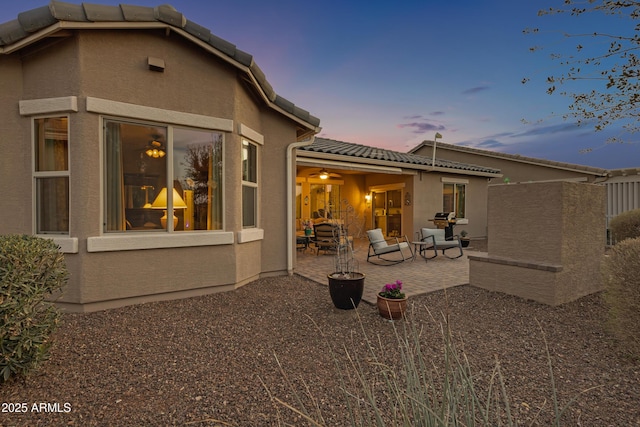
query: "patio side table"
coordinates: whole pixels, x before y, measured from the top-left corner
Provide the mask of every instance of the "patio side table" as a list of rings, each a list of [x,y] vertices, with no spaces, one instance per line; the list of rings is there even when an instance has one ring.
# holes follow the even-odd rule
[[[428,260],[429,259],[423,256],[422,255],[423,246],[431,246],[433,242],[417,241],[413,241],[411,242],[410,242],[414,247],[412,262],[415,261],[417,255],[420,254],[427,262]]]

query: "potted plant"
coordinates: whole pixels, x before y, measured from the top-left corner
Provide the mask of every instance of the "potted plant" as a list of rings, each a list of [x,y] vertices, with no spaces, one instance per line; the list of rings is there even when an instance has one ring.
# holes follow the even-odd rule
[[[460,236],[461,246],[464,248],[468,247],[470,243],[470,240],[468,236],[468,232],[466,230],[462,230],[459,235]]]
[[[364,286],[365,275],[358,271],[358,263],[354,255],[352,240],[349,234],[349,225],[354,219],[353,209],[346,200],[343,201],[344,207],[340,211],[338,218],[333,217],[331,221],[333,228],[333,244],[335,250],[334,265],[334,271],[328,277],[330,295],[335,307],[341,309],[352,309],[358,306],[362,297]]]
[[[402,292],[402,282],[398,279],[396,282],[385,285],[377,295],[377,307],[380,315],[385,318],[390,320],[401,319],[406,311],[407,298],[404,292]]]
[[[311,236],[313,229],[312,221],[309,219],[307,219],[302,221],[302,224],[305,236]]]

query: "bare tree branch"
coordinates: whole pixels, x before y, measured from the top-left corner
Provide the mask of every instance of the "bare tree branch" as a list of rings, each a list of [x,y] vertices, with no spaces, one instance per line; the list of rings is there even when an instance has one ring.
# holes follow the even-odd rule
[[[580,43],[576,45],[574,53],[553,53],[550,60],[558,62],[565,71],[555,75],[548,76],[546,80],[548,95],[558,93],[571,99],[567,112],[562,117],[567,120],[574,119],[579,125],[592,124],[597,132],[614,124],[621,125],[629,134],[640,131],[640,62],[640,57],[637,53],[640,49],[640,1],[620,0],[564,0],[564,6],[560,8],[550,8],[539,11],[538,16],[565,14],[576,16],[588,13],[599,13],[612,18],[626,17],[630,18],[619,22],[629,22],[629,28],[620,28],[620,35],[603,32],[564,34],[565,38],[580,39]],[[578,83],[590,81],[594,83],[592,89],[585,91]],[[539,34],[540,30],[536,28],[529,28],[522,31],[526,34]],[[529,49],[532,53],[542,49],[536,46]],[[527,84],[531,79],[524,77],[522,83]],[[610,42],[600,43],[606,40]]]

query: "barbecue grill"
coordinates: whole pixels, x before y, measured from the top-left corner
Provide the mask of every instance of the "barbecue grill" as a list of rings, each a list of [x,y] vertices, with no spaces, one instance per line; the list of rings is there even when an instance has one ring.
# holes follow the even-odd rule
[[[450,240],[453,236],[453,227],[456,223],[456,217],[454,212],[437,212],[431,220],[439,229],[445,229],[445,238]]]

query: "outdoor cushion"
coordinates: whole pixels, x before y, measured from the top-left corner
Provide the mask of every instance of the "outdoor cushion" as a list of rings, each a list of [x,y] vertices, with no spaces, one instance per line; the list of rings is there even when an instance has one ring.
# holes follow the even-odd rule
[[[421,241],[427,243],[431,243],[431,245],[421,245],[420,251],[422,256],[429,259],[438,256],[437,251],[442,250],[442,254],[450,258],[457,258],[463,255],[462,246],[460,240],[456,237],[455,239],[447,240],[446,238],[444,229],[440,229],[422,228],[420,233],[421,235]],[[445,253],[446,249],[459,248],[459,254],[455,257],[450,257]],[[428,257],[421,253],[428,249],[434,249],[434,256]]]
[[[374,256],[381,260],[385,261],[385,265],[395,264],[403,261],[407,259],[402,252],[402,249],[406,249],[408,248],[411,253],[411,249],[405,235],[404,241],[400,241],[397,237],[389,239],[385,239],[381,229],[377,229],[369,230],[366,232],[370,242],[368,253],[367,261],[373,263],[370,258]],[[394,252],[400,252],[402,259],[397,259],[393,260],[384,258],[380,255],[388,254]],[[396,243],[389,244],[388,241],[392,241]]]

